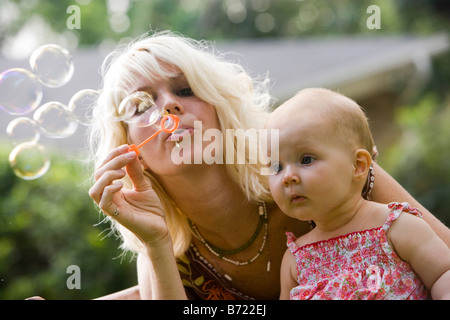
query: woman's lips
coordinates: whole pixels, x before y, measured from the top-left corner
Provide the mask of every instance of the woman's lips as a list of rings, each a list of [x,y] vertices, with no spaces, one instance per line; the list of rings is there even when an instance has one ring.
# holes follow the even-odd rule
[[[168,141],[172,141],[177,142],[188,136],[189,136],[193,133],[194,129],[192,128],[179,128],[173,132],[167,139]]]

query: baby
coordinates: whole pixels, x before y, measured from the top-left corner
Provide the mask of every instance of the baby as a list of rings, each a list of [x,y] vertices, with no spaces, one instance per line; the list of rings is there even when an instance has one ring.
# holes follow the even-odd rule
[[[450,299],[450,250],[446,245],[420,217],[420,212],[406,203],[392,203],[388,205],[365,200],[361,194],[366,183],[372,160],[373,141],[366,116],[357,103],[342,95],[323,88],[304,89],[273,112],[267,124],[267,129],[279,129],[279,162],[271,165],[275,173],[269,177],[270,190],[277,204],[288,216],[301,220],[312,220],[317,227],[297,240],[292,233],[287,232],[287,249],[281,265],[281,299],[430,299]]]

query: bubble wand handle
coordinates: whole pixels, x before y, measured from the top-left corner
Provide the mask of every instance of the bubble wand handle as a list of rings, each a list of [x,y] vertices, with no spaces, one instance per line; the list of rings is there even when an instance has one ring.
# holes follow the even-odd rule
[[[138,149],[140,148],[152,139],[158,134],[163,131],[167,133],[171,133],[175,131],[178,127],[179,123],[179,117],[175,115],[170,114],[166,114],[161,120],[160,125],[161,128],[148,138],[140,144],[137,146],[134,144],[130,145],[130,149],[129,150],[130,152],[134,151],[137,155],[139,155],[139,151]],[[166,126],[166,122],[167,120],[170,124]]]

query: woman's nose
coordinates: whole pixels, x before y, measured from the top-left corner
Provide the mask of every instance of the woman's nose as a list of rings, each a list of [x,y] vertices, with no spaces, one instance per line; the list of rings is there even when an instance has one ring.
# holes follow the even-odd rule
[[[160,106],[157,106],[170,114],[180,114],[184,112],[184,110],[183,106],[179,102],[176,96],[170,93],[166,93],[162,95],[160,94],[158,97],[159,101],[157,101],[157,105],[160,102]]]
[[[292,165],[288,165],[285,169],[284,174],[282,181],[282,182],[284,186],[288,186],[291,184],[296,184],[300,183],[300,178],[298,173]]]

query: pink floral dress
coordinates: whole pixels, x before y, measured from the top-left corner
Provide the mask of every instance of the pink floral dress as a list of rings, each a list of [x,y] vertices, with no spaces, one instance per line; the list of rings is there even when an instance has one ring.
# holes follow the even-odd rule
[[[392,224],[403,211],[422,217],[421,213],[406,203],[389,203],[391,212],[383,226],[367,230],[355,232],[334,238],[309,244],[299,247],[295,244],[296,237],[291,233],[287,232],[287,246],[294,256],[297,263],[297,281],[299,285],[291,290],[290,295],[291,300],[328,299],[339,299],[348,300],[363,299],[392,300],[405,299],[409,300],[418,299],[430,299],[430,293],[410,266],[398,257],[388,242],[386,234]]]

